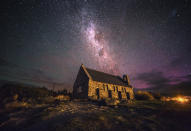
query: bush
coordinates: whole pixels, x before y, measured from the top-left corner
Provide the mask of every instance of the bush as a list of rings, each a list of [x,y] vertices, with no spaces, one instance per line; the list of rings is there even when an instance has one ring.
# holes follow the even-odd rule
[[[13,96],[13,100],[16,101],[18,100],[19,96],[20,95],[16,94]]]
[[[106,99],[105,101],[107,105],[111,106],[115,106],[119,104],[120,102],[120,100],[114,99]]]
[[[67,95],[59,95],[54,98],[57,100],[70,100],[70,97]]]
[[[135,98],[138,100],[154,100],[154,96],[149,92],[145,91],[137,91],[135,94]]]
[[[5,104],[5,108],[7,109],[11,109],[10,110],[12,109],[21,108],[28,108],[29,106],[30,105],[26,102],[19,102],[16,101],[12,102]]]
[[[160,93],[152,93],[155,99],[160,100],[161,98],[161,97]]]
[[[35,87],[25,86],[17,84],[7,84],[3,86],[0,89],[0,96],[1,100],[11,97],[13,101],[16,100],[23,101],[23,99],[27,99],[29,98],[36,99],[40,97],[42,97],[40,98],[46,97],[50,95],[50,91],[45,88]]]

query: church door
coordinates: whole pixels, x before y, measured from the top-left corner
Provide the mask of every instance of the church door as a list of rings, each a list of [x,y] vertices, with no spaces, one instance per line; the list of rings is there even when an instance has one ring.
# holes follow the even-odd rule
[[[109,98],[112,98],[112,91],[110,90],[108,90],[108,94]]]
[[[96,95],[98,96],[98,100],[100,96],[99,93],[99,88],[96,89]]]

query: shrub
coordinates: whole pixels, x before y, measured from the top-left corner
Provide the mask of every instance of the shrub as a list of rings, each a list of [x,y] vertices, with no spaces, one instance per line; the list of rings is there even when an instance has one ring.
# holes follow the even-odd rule
[[[152,93],[155,99],[160,100],[161,98],[161,97],[160,93]]]
[[[107,105],[111,106],[115,106],[119,104],[120,102],[120,100],[114,99],[106,99],[105,101]]]
[[[67,95],[59,95],[55,97],[55,99],[60,100],[70,100],[70,97]]]
[[[23,101],[21,100],[28,98],[26,99],[30,98],[35,99],[39,97],[46,97],[50,95],[49,89],[48,91],[46,88],[35,87],[25,86],[17,84],[7,84],[3,86],[0,89],[0,95],[1,99],[6,99],[4,98],[12,97],[12,100],[16,100]]]
[[[19,102],[16,101],[12,102],[5,104],[5,108],[7,109],[11,109],[22,108],[28,108],[29,106],[29,104],[25,102]]]
[[[137,91],[135,94],[135,98],[138,100],[154,100],[154,96],[149,92],[145,91]]]
[[[18,100],[19,95],[17,94],[16,93],[13,97],[14,102],[15,101]]]

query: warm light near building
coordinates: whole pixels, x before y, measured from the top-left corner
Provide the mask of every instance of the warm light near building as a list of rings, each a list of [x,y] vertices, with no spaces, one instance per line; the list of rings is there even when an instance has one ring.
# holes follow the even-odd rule
[[[176,101],[183,103],[188,102],[188,99],[183,97],[175,97],[176,99]]]
[[[175,101],[181,103],[186,103],[190,101],[191,99],[189,97],[185,96],[178,96],[176,97],[166,97],[161,100],[166,101]]]

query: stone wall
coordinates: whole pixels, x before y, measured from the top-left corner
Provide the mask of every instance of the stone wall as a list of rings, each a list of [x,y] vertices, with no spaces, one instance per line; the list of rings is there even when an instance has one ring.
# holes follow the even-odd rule
[[[89,74],[83,64],[82,66],[81,66],[76,79],[74,83],[73,89],[73,93],[74,97],[79,98],[84,98],[99,99],[103,99],[107,98],[114,99],[133,99],[134,97],[133,89],[131,86],[127,87],[116,85],[105,83],[94,81],[93,81],[91,76]]]
[[[121,92],[122,99],[128,99],[127,96],[128,95],[124,92]]]
[[[99,99],[102,99],[110,97],[108,95],[108,91],[103,89],[99,89]]]
[[[134,98],[133,89],[130,87],[126,87],[110,84],[98,82],[91,80],[89,80],[88,95],[89,98],[96,99],[104,99],[106,98],[119,99],[119,95],[121,98],[122,99],[132,99]],[[110,91],[110,96],[109,94]]]
[[[118,95],[118,91],[112,91],[112,99],[118,99],[119,98]]]
[[[89,82],[88,84],[89,79],[85,72],[82,68],[82,66],[79,71],[76,79],[74,83],[73,90],[73,94],[75,98],[88,98],[88,86]]]

